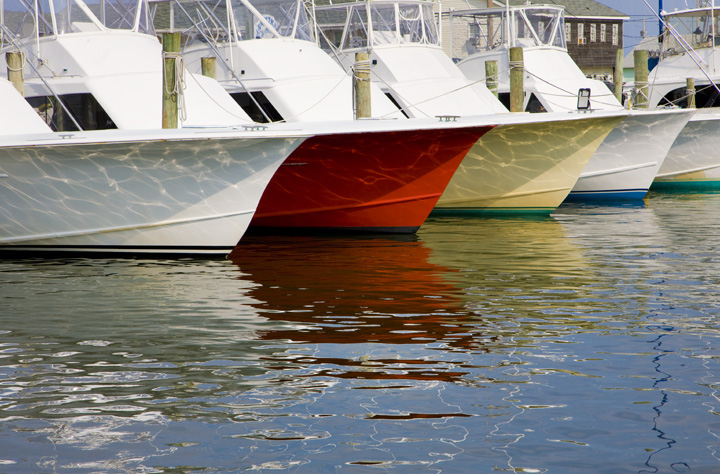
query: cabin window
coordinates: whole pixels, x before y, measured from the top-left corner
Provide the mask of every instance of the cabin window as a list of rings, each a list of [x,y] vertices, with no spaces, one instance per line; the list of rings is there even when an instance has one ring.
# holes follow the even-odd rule
[[[508,92],[500,92],[502,93],[498,93],[498,99],[509,111],[510,107],[510,93]]]
[[[596,29],[597,31],[596,24],[591,24],[590,27],[590,42],[596,42],[597,38]]]
[[[531,113],[543,113],[547,111],[540,100],[536,96],[533,92],[528,101],[525,111]]]
[[[409,118],[409,116],[405,111],[400,105],[393,95],[389,93],[386,93],[386,95],[389,99],[406,118]]]
[[[50,127],[54,131],[77,131],[73,117],[83,130],[99,130],[116,129],[117,127],[95,98],[91,94],[85,93],[83,94],[67,94],[59,96],[60,102],[52,96],[31,97],[26,100]],[[72,115],[72,119],[60,103],[61,101]]]
[[[368,25],[367,12],[363,4],[362,8],[351,8],[350,18],[348,22],[346,36],[341,49],[348,49],[363,48],[367,47],[368,33]]]
[[[612,28],[612,44],[614,45],[618,45],[619,43],[619,25],[613,23]]]
[[[695,102],[697,108],[701,108],[720,107],[720,96],[714,86],[709,85],[698,85],[696,88]],[[658,105],[660,106],[669,105],[675,105],[685,109],[688,105],[687,91],[685,87],[682,87],[669,92]]]
[[[262,112],[263,110],[272,123],[284,120],[280,114],[262,92],[257,91],[252,93],[252,99],[246,92],[238,93],[232,93],[231,95],[233,98],[255,123],[266,123],[269,121]],[[262,109],[262,110],[258,107],[258,103]]]
[[[603,43],[607,41],[606,32],[607,34],[607,25],[605,24],[601,24],[600,27],[600,42],[604,42]]]

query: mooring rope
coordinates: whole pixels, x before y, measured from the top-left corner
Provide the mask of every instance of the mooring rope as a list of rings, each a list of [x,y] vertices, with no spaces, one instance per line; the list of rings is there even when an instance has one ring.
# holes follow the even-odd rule
[[[649,88],[649,82],[645,81],[635,81],[636,98],[633,103],[637,106],[639,101],[637,99],[638,96],[644,99],[640,103],[646,106],[649,104],[649,98],[648,94]]]
[[[524,66],[523,61],[509,61],[509,66],[510,70],[515,70],[524,71]]]
[[[6,62],[8,71],[14,72],[18,72],[23,71],[25,63],[26,63],[26,54],[22,51],[16,50],[18,51],[12,51],[19,53],[21,58],[21,64],[19,68],[13,68],[8,61],[8,57],[6,54]]]
[[[164,82],[165,90],[168,94],[176,94],[178,98],[178,106],[180,114],[180,120],[184,122],[187,118],[187,111],[185,101],[184,91],[186,87],[185,76],[185,71],[184,60],[180,52],[171,52],[163,51],[163,59],[170,59],[174,61],[174,65],[175,79],[173,84],[169,84],[167,77]]]
[[[492,91],[496,91],[498,87],[499,81],[499,75],[500,74],[496,73],[485,77],[485,83],[487,88]]]
[[[370,81],[371,65],[371,60],[362,60],[360,61],[356,61],[353,66],[353,74],[356,79],[362,81]],[[362,78],[357,75],[360,74],[367,74],[368,77]]]

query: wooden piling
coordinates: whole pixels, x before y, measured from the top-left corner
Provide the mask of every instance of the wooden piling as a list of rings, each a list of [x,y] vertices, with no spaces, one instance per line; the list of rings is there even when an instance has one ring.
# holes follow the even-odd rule
[[[635,99],[634,104],[636,108],[648,108],[648,50],[634,50],[634,56],[635,82]]]
[[[523,56],[523,47],[514,47],[509,49],[510,79],[510,112],[522,112],[524,109],[524,88],[523,77],[524,73]]]
[[[24,77],[23,73],[24,59],[23,54],[19,51],[6,52],[7,73],[8,79],[14,86],[23,97],[24,95]]]
[[[180,53],[181,34],[179,33],[163,33],[163,57],[164,61],[163,76],[163,105],[162,128],[167,129],[171,129],[178,128],[178,106],[179,90],[177,90],[176,60]]]
[[[492,60],[488,61],[485,61],[485,68],[486,86],[497,98],[498,94],[498,64],[497,60]]]
[[[622,102],[623,84],[623,60],[624,58],[622,49],[617,49],[616,54],[616,58],[615,65],[613,73],[613,80],[615,89],[614,94],[618,101]]]
[[[216,79],[216,57],[202,57],[201,60],[201,65],[202,75]]]
[[[696,106],[695,96],[696,96],[695,82],[694,78],[686,78],[686,84],[687,106],[689,108],[695,108]]]
[[[354,83],[356,110],[356,118],[371,118],[371,90],[370,67],[370,53],[356,53],[355,58]]]

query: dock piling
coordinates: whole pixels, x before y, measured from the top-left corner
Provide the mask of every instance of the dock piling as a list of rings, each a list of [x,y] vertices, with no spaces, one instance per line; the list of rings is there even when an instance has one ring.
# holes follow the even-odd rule
[[[510,79],[510,112],[522,112],[524,109],[524,85],[523,80],[524,70],[523,47],[512,47],[509,51]]]
[[[18,51],[11,51],[6,53],[7,73],[8,79],[14,86],[23,97],[24,95],[24,77],[23,73],[24,61],[24,56],[22,52]]]
[[[201,65],[202,75],[215,79],[216,79],[216,57],[202,57],[201,60]]]
[[[485,68],[486,86],[497,98],[498,94],[498,60],[490,60],[485,62]]]
[[[356,119],[371,117],[371,90],[370,67],[370,53],[356,53],[355,59],[353,83],[354,87],[356,111]]]
[[[615,89],[614,94],[618,101],[622,102],[623,84],[623,60],[624,58],[622,49],[617,49],[616,54],[616,58],[615,65],[613,73],[613,80]]]
[[[162,129],[171,129],[178,128],[178,101],[180,92],[178,89],[178,73],[176,63],[180,55],[181,35],[178,31],[177,33],[163,33],[163,58],[164,62],[163,75],[163,106]]]
[[[634,50],[634,57],[635,81],[635,99],[634,104],[636,108],[648,108],[648,50]]]
[[[694,78],[686,78],[686,84],[687,106],[689,108],[696,108],[696,93],[695,82]]]

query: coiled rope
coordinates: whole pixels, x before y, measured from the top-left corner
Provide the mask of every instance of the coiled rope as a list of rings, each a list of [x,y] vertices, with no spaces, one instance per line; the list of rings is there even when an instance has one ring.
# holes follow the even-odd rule
[[[186,89],[184,60],[180,52],[171,52],[163,51],[163,59],[169,59],[174,61],[174,81],[168,81],[166,77],[164,86],[166,93],[172,95],[176,93],[181,122],[187,120],[187,110],[185,102],[184,90]]]
[[[492,91],[496,91],[498,87],[499,81],[499,75],[500,74],[496,73],[491,75],[486,76],[485,83],[487,88]]]
[[[370,81],[371,65],[371,60],[362,60],[360,61],[356,61],[353,66],[353,74],[356,79],[362,81]],[[368,75],[365,77],[360,77],[359,74]]]
[[[11,67],[10,63],[8,61],[8,57],[6,54],[6,62],[8,71],[14,72],[18,72],[23,71],[25,63],[26,63],[26,54],[22,51],[12,51],[20,54],[21,59],[21,63],[20,67],[16,68]]]

